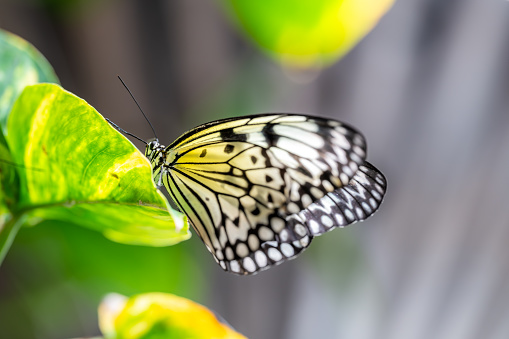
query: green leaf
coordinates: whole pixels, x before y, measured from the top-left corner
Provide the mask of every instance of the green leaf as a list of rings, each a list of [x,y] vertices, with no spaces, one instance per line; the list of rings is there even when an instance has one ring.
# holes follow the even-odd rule
[[[146,293],[129,298],[116,294],[110,294],[104,299],[99,308],[99,322],[101,330],[106,338],[111,339],[207,339],[213,338],[218,339],[247,339],[245,337],[217,319],[214,313],[203,306],[187,299],[170,294],[162,293]]]
[[[19,95],[26,86],[42,82],[47,82],[58,83],[58,79],[55,74],[51,66],[41,53],[33,46],[23,39],[6,31],[0,30],[0,124],[5,133],[7,119],[12,106]]]
[[[0,215],[2,216],[8,213],[11,207],[18,201],[19,187],[19,177],[17,171],[16,165],[13,161],[7,142],[3,134],[0,129]]]
[[[182,214],[169,209],[168,202],[154,184],[150,163],[130,142],[110,126],[100,114],[83,100],[53,84],[41,84],[26,87],[14,105],[8,122],[6,140],[12,155],[12,163],[23,165],[16,168],[19,178],[19,197],[16,205],[10,209],[14,216],[26,215],[26,223],[34,224],[44,219],[64,221],[99,231],[112,240],[123,243],[156,246],[172,245],[191,237]]]
[[[18,200],[19,192],[19,178],[16,167],[13,161],[6,141],[4,135],[0,132],[0,263],[1,263],[14,239],[24,219],[19,217],[14,217],[10,211]]]
[[[390,7],[394,0],[305,0],[295,1],[291,0],[265,1],[226,0],[231,16],[255,44],[271,56],[285,65],[294,68],[319,68],[330,65],[347,52],[363,37],[370,31],[380,18]]]

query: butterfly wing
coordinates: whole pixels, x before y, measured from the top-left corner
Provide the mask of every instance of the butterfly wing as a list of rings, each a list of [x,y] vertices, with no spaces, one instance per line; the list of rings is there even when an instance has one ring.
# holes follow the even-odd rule
[[[338,220],[341,211],[347,219],[350,213],[336,201],[344,201],[349,207],[353,200],[343,200],[359,192],[360,182],[371,184],[362,168],[371,169],[370,165],[358,168],[365,163],[366,151],[364,137],[354,129],[337,121],[308,116],[285,114],[271,114],[221,120],[200,126],[183,135],[167,148],[171,158],[168,171],[163,179],[169,193],[189,219],[196,231],[223,269],[240,274],[251,274],[294,257],[308,246],[313,236],[322,233],[313,231],[314,223],[322,217],[317,211],[334,198],[337,208],[330,213]],[[350,223],[361,219],[357,216]],[[355,174],[359,178],[351,182]]]
[[[288,236],[284,233],[279,235],[294,241],[303,237],[312,237],[321,235],[337,227],[343,227],[366,219],[370,216],[378,209],[381,204],[387,188],[387,182],[383,174],[370,163],[366,162],[358,168],[359,169],[347,185],[328,193],[320,199],[314,202],[306,208],[298,213],[292,214],[286,218],[287,232]]]

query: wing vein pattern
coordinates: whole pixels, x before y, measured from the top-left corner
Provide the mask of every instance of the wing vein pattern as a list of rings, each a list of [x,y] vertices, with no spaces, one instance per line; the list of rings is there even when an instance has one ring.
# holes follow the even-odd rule
[[[183,135],[167,147],[148,144],[146,154],[153,164],[155,178],[160,177],[171,197],[184,213],[217,262],[224,270],[243,275],[252,274],[294,258],[308,247],[313,238],[338,227],[342,227],[366,219],[378,209],[386,192],[386,180],[382,173],[366,161],[366,145],[364,137],[352,127],[337,121],[318,117],[290,114],[265,114],[219,120],[199,126]]]

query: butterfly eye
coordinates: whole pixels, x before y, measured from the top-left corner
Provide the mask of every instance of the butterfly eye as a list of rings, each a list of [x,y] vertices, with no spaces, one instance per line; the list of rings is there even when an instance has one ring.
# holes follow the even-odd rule
[[[148,142],[146,146],[145,152],[145,156],[151,160],[151,161],[155,158],[156,154],[156,153],[162,151],[161,146],[157,140],[153,140],[149,142]]]
[[[146,157],[150,157],[150,153],[151,154],[153,150],[153,146],[152,143],[147,143],[145,151],[145,155]]]

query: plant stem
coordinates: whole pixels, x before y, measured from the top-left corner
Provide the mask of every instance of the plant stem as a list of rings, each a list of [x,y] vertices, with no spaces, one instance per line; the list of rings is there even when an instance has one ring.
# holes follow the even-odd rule
[[[0,225],[0,266],[3,261],[14,240],[14,239],[22,224],[24,219],[23,214],[19,214],[17,215],[11,216],[5,220]]]

